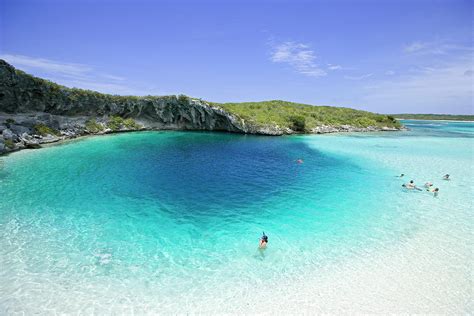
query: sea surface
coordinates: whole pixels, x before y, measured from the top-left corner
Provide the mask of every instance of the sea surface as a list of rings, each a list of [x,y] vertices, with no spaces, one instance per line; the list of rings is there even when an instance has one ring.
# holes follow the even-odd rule
[[[184,132],[139,132],[85,138],[37,150],[27,150],[0,157],[0,314],[89,314],[222,313],[418,313],[472,314],[474,163],[474,122],[405,121],[408,131],[397,132],[269,137],[218,133]],[[260,251],[257,244],[263,231],[270,237],[267,249]],[[441,190],[438,197],[424,190],[423,185],[429,181]],[[407,191],[400,185],[413,179],[422,190]],[[445,173],[450,173],[451,181],[441,180]]]

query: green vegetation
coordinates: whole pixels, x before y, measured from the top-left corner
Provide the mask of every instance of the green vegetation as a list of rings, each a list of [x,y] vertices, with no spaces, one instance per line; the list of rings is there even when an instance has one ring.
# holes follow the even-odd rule
[[[35,132],[42,136],[50,135],[54,135],[59,136],[59,132],[58,131],[47,126],[43,124],[38,124],[34,126]]]
[[[133,102],[160,99],[172,99],[176,100],[177,96],[130,96],[106,94],[91,90],[76,88],[70,88],[45,79],[33,76],[18,69],[15,69],[16,74],[25,80],[30,82],[35,86],[41,87],[38,93],[46,95],[51,99],[56,99],[71,103],[81,102],[102,101],[107,103],[126,104]],[[190,97],[184,96],[180,96],[180,101],[188,101]]]
[[[185,104],[188,102],[189,102],[190,98],[188,96],[184,95],[183,96],[182,94],[178,96],[178,101]]]
[[[14,124],[15,124],[15,120],[10,118],[8,118],[7,120],[6,118],[6,123],[7,125]]]
[[[118,116],[111,116],[107,124],[107,127],[114,131],[117,131],[123,129],[121,128],[132,129],[140,129],[141,127],[139,124],[135,122],[132,118],[124,119],[122,117]]]
[[[218,106],[232,113],[249,122],[259,125],[277,125],[281,127],[286,127],[296,131],[306,132],[317,126],[324,125],[340,126],[341,125],[349,125],[359,127],[377,126],[400,127],[401,125],[394,117],[346,108],[325,106],[315,106],[284,101],[274,100],[274,101],[234,103],[211,103],[215,106]]]
[[[124,122],[123,118],[122,118],[118,116],[111,116],[107,124],[107,127],[114,131],[120,130],[122,127]]]
[[[4,141],[5,146],[10,149],[13,149],[14,148],[14,144],[12,140],[10,139],[8,139]]]
[[[391,116],[393,116],[400,119],[409,119],[430,120],[443,120],[464,121],[474,121],[474,115],[460,115],[438,114],[394,114]]]
[[[103,125],[100,124],[96,122],[97,121],[93,118],[86,121],[85,126],[88,132],[95,133],[97,133],[103,131],[104,129]]]
[[[317,126],[326,125],[334,126],[349,125],[356,127],[401,127],[400,123],[392,116],[384,115],[347,108],[326,106],[316,106],[275,100],[273,101],[237,103],[210,103],[242,119],[248,124],[258,126],[278,126],[282,128],[289,128],[298,132],[308,132]],[[124,96],[105,94],[94,91],[74,88],[68,88],[46,80],[29,75],[17,69],[17,74],[23,76],[26,81],[31,81],[33,85],[41,88],[37,89],[38,96],[46,96],[50,99],[69,104],[73,110],[76,104],[108,104],[123,108],[141,102],[144,106],[151,101],[159,100],[165,102],[176,103],[176,101],[184,105],[189,104],[191,98],[185,95],[173,96]],[[132,119],[125,119],[119,116],[111,116],[106,126],[114,131],[125,129],[138,129],[141,127]],[[86,128],[91,131],[97,130],[100,126],[92,120]]]
[[[127,118],[129,119],[125,119],[123,123],[126,128],[129,129],[140,129],[141,127],[138,123],[134,122],[136,121],[131,118]]]

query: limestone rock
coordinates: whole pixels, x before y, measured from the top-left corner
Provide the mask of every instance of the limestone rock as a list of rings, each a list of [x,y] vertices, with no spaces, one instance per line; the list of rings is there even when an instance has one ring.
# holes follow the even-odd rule
[[[15,134],[20,135],[24,133],[31,133],[32,131],[32,129],[22,125],[21,125],[14,124],[10,125],[10,130]]]
[[[8,129],[6,129],[2,131],[2,135],[5,140],[16,140],[17,138],[17,137],[11,130],[7,128]]]
[[[13,141],[15,149],[27,147],[35,148],[42,144],[89,134],[100,134],[134,130],[196,130],[219,131],[277,136],[297,133],[289,128],[274,125],[264,126],[249,122],[217,106],[199,99],[190,98],[185,96],[135,97],[114,96],[76,89],[71,89],[42,80],[18,71],[12,66],[0,59],[0,134],[3,146],[2,152],[11,151],[5,144],[5,140]],[[312,133],[322,133],[387,130],[397,130],[388,128],[360,128],[347,125],[339,126],[323,126],[313,128]],[[54,135],[41,136],[35,134],[39,124],[43,128],[42,133],[48,133],[48,127]],[[109,125],[117,115],[122,122],[117,125]],[[125,124],[125,119],[133,119],[131,123]]]
[[[20,141],[24,144],[26,148],[40,148],[40,141],[32,136],[26,133],[23,133],[20,137]]]

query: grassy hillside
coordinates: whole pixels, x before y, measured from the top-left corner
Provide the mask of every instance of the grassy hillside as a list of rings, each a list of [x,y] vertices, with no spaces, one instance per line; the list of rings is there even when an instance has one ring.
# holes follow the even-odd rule
[[[460,115],[438,114],[393,114],[392,116],[397,118],[404,119],[409,119],[430,120],[444,120],[465,121],[474,121],[474,115]]]
[[[226,110],[235,114],[244,119],[257,124],[266,125],[271,125],[276,124],[282,127],[287,127],[297,131],[308,131],[317,126],[322,125],[331,125],[335,126],[346,125],[350,125],[359,127],[376,126],[400,127],[402,125],[391,116],[384,115],[347,108],[326,106],[315,106],[284,101],[276,100],[271,101],[234,103],[212,103]]]
[[[401,127],[400,123],[392,116],[384,115],[347,108],[326,106],[315,106],[277,100],[272,101],[237,103],[209,103],[241,118],[257,127],[277,126],[282,129],[288,128],[296,132],[309,132],[317,126],[326,125],[337,127],[343,125],[349,125],[355,127]],[[151,101],[161,101],[191,106],[191,98],[183,95],[177,96],[147,96],[143,97],[112,95],[89,90],[66,87],[47,80],[30,75],[9,65],[4,61],[0,60],[0,64],[4,69],[13,71],[18,82],[13,85],[8,83],[10,76],[7,71],[0,72],[7,87],[13,92],[9,95],[25,95],[30,97],[31,102],[25,103],[33,109],[53,110],[64,109],[69,115],[90,114],[97,114],[96,109],[100,108],[108,111],[112,108],[126,109],[138,103],[147,104]],[[15,112],[24,104],[11,99],[9,105],[4,107],[7,112]]]

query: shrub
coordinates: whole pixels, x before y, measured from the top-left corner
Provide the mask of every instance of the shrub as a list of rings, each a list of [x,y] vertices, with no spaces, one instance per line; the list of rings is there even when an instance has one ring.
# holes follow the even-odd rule
[[[360,126],[361,127],[375,126],[376,124],[376,120],[365,117],[360,117],[355,120],[356,125]]]
[[[181,103],[188,103],[190,98],[185,95],[182,94],[178,96],[178,101]]]
[[[88,132],[95,133],[102,131],[104,128],[101,124],[97,123],[95,119],[92,118],[87,121],[86,120],[85,126]]]
[[[123,128],[130,129],[140,129],[141,125],[135,122],[135,120],[131,118],[125,119],[119,116],[112,116],[111,118],[110,116],[108,123],[107,122],[107,127],[114,131],[117,131]]]
[[[10,139],[8,139],[4,141],[6,147],[10,149],[13,149],[15,146],[12,140]]]
[[[213,106],[217,106],[249,122],[259,125],[278,125],[283,128],[287,127],[297,131],[308,131],[317,126],[324,125],[329,125],[338,126],[342,125],[363,126],[391,126],[398,127],[402,125],[399,122],[390,120],[387,116],[369,112],[340,107],[316,106],[295,103],[277,100],[271,101],[236,103],[226,103],[222,104],[216,103],[212,103]]]
[[[126,128],[129,129],[139,129],[142,127],[137,123],[136,123],[134,119],[130,118],[126,119],[125,119],[123,123]]]
[[[107,127],[114,131],[120,130],[124,124],[124,120],[122,117],[118,116],[112,116],[111,118],[110,116],[108,123],[107,122]]]
[[[293,116],[289,118],[292,123],[292,126],[290,127],[292,130],[300,132],[304,132],[306,127],[305,117],[301,116]]]
[[[6,123],[9,124],[15,124],[15,120],[10,118],[8,118],[7,120],[6,118]]]
[[[56,130],[49,127],[44,124],[38,124],[34,126],[35,131],[40,135],[44,136],[49,135],[54,135],[58,136],[59,134],[60,133]]]

